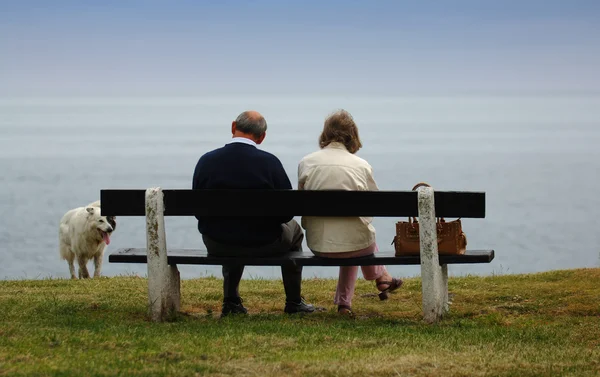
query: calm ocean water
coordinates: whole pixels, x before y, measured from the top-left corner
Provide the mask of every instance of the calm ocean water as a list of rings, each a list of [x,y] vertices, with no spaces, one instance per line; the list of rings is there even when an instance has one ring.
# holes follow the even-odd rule
[[[229,141],[230,122],[243,110],[256,109],[264,114],[270,127],[262,148],[280,157],[294,185],[298,160],[318,147],[316,141],[326,114],[338,108],[346,108],[356,117],[364,147],[358,154],[370,162],[381,190],[410,189],[417,181],[427,181],[439,190],[470,190],[487,192],[487,219],[462,220],[471,249],[496,249],[496,259],[490,265],[450,266],[450,274],[505,274],[600,266],[600,240],[600,97],[404,97],[360,98],[331,97],[229,98],[0,99],[0,266],[0,279],[68,277],[68,266],[58,255],[57,228],[62,215],[68,210],[98,199],[100,188],[189,188],[195,164],[200,155]],[[121,217],[104,260],[103,275],[146,274],[145,265],[108,264],[108,253],[122,247],[145,247],[145,219]],[[174,248],[204,248],[193,218],[166,218],[167,244]],[[395,219],[375,218],[380,249],[391,250]],[[181,266],[183,278],[211,275],[220,276],[220,267]],[[245,278],[280,278],[279,268],[268,267],[247,268]],[[305,268],[304,277],[337,277],[337,268]],[[418,275],[419,267],[390,266],[395,276]]]

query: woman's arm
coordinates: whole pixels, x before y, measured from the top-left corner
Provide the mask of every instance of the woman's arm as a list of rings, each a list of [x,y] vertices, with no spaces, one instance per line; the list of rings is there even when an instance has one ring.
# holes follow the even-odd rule
[[[373,170],[371,166],[369,166],[367,177],[367,191],[379,191],[379,189],[374,179],[373,174]]]
[[[307,179],[306,169],[304,167],[303,161],[300,161],[300,162],[298,166],[298,190],[303,190],[304,188],[305,183]]]

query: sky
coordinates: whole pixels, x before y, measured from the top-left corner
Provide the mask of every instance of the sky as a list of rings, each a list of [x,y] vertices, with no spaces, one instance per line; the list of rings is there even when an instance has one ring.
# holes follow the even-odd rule
[[[37,0],[0,0],[0,97],[41,96],[171,96],[250,95],[475,95],[533,94],[550,95],[600,93],[600,0],[514,0],[314,1],[219,1]]]

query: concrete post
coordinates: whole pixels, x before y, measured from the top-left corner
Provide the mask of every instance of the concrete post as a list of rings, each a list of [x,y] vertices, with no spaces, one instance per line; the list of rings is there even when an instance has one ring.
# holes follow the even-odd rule
[[[422,299],[424,319],[427,323],[433,323],[438,321],[444,313],[447,305],[447,266],[441,267],[439,263],[437,237],[437,227],[435,213],[434,192],[431,187],[420,187],[418,190],[418,200],[420,249],[422,287]]]
[[[169,266],[167,260],[166,236],[164,222],[164,205],[163,194],[161,188],[151,188],[146,190],[145,211],[146,209],[147,255],[149,306],[149,313],[152,320],[158,322],[166,319],[180,308],[180,276],[176,265]]]

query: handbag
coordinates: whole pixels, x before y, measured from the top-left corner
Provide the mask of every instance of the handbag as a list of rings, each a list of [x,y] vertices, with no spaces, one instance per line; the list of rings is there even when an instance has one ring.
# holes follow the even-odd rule
[[[438,254],[443,255],[449,255],[464,254],[466,250],[467,240],[465,233],[462,230],[462,224],[460,218],[456,220],[448,222],[443,218],[437,218],[436,222],[437,232]],[[408,222],[400,221],[396,223],[396,235],[391,243],[395,246],[395,256],[414,255],[420,255],[420,247],[419,224],[415,217],[409,218]],[[413,191],[422,186],[432,187],[426,183],[419,183],[413,187]]]

